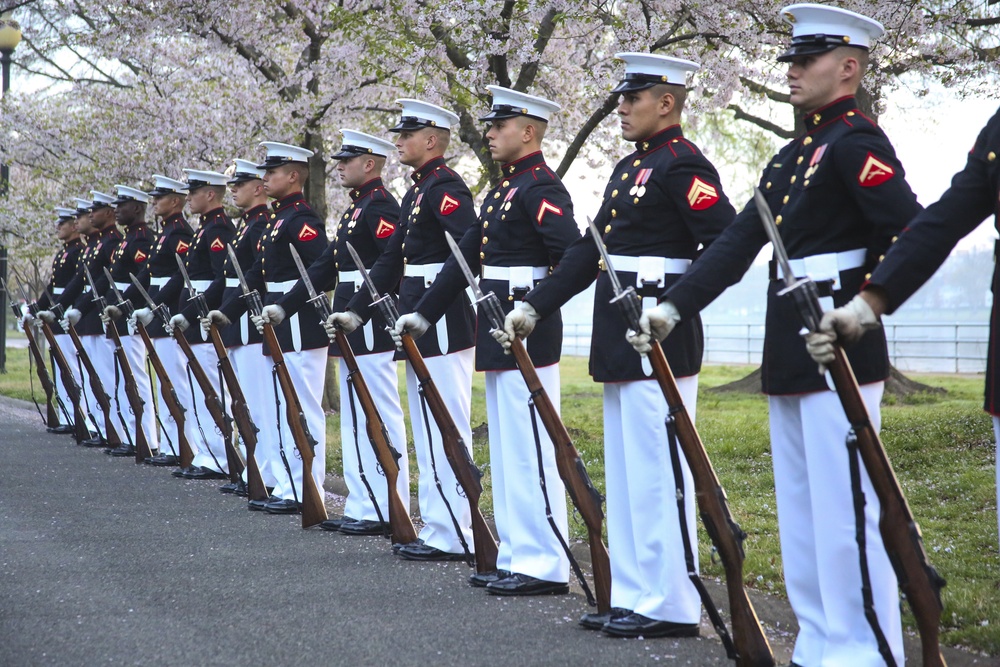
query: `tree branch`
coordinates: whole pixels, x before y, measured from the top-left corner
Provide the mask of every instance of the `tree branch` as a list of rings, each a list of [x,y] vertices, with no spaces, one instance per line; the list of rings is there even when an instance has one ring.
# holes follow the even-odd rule
[[[609,94],[600,107],[594,111],[583,126],[577,133],[568,147],[555,172],[561,177],[565,176],[571,164],[576,158],[586,141],[599,124],[617,108],[619,95],[615,94]]]
[[[764,85],[744,77],[740,77],[741,83],[751,92],[762,95],[773,101],[781,103],[790,103],[790,95],[787,93],[781,93]]]
[[[737,120],[743,120],[751,123],[765,130],[774,134],[780,138],[788,140],[792,139],[796,136],[794,130],[788,130],[772,122],[748,113],[742,109],[739,105],[732,103],[727,108],[733,111]]]
[[[501,52],[488,57],[489,69],[494,75],[499,85],[503,87],[509,88],[511,84],[506,52]],[[515,4],[512,0],[506,0],[500,14],[501,21],[499,30],[487,33],[495,39],[505,43],[509,40],[510,32],[510,22]]]
[[[553,34],[556,24],[555,20],[559,13],[555,8],[549,8],[539,25],[537,37],[533,46],[537,58],[522,65],[513,89],[524,92],[534,83],[538,70],[541,57]]]

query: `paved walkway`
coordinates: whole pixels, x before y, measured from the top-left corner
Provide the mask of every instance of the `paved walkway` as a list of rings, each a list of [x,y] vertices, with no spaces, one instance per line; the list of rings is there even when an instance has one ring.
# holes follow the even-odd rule
[[[301,531],[298,517],[281,517],[248,512],[243,500],[218,494],[216,483],[177,480],[164,469],[144,466],[75,446],[69,437],[46,435],[29,404],[0,398],[0,660],[0,665],[155,665],[159,666],[244,665],[544,665],[730,664],[710,626],[703,623],[701,639],[617,641],[576,627],[586,604],[580,595],[521,599],[492,598],[464,583],[470,570],[462,564],[421,564],[398,561],[382,538],[352,538],[319,530]],[[771,596],[754,599],[782,664],[788,660],[790,613],[786,603]],[[992,663],[949,653],[951,666]],[[724,589],[710,581],[715,599],[725,601]]]

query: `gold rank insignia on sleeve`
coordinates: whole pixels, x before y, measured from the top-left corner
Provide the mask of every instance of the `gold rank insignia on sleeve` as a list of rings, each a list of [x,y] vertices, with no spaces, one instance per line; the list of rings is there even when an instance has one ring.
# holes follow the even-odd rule
[[[876,157],[869,152],[867,157],[857,178],[859,185],[863,187],[871,187],[879,185],[891,179],[895,173],[894,169],[889,165]]]
[[[687,199],[692,210],[703,210],[711,207],[720,199],[716,188],[695,176],[692,180],[691,184],[687,193]]]
[[[536,217],[537,224],[541,227],[544,215],[548,212],[561,216],[563,215],[563,210],[559,207],[549,202],[545,199],[543,199],[538,210]]]

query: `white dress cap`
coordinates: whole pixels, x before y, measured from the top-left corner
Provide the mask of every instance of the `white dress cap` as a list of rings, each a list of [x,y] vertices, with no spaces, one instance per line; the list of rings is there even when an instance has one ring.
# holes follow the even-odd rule
[[[187,190],[187,183],[158,174],[152,176],[154,183],[154,188],[146,194],[148,194],[153,197],[175,194],[185,194]]]
[[[841,46],[848,46],[868,49],[873,40],[884,34],[884,28],[879,22],[857,13],[827,5],[807,4],[794,4],[781,9],[781,17],[792,26],[792,41],[788,50],[777,58],[785,63],[796,56],[820,54]]]
[[[187,177],[187,188],[188,192],[192,192],[202,187],[211,186],[225,186],[230,178],[227,175],[219,172],[188,169],[182,169]]]
[[[56,207],[54,211],[59,219],[60,222],[66,221],[68,219],[74,219],[77,215],[77,209],[73,208],[60,207]]]
[[[118,184],[120,185],[115,185],[117,197],[115,204],[121,204],[130,201],[138,201],[144,203],[149,203],[149,196],[146,192],[127,186]]]
[[[234,163],[233,170],[227,184],[235,184],[264,178],[264,170],[259,168],[255,162],[241,159],[234,159]]]
[[[611,93],[619,93],[642,90],[655,85],[664,84],[686,86],[687,75],[700,69],[700,65],[691,61],[677,58],[646,53],[630,52],[615,53],[615,58],[625,62],[625,71],[622,79]]]
[[[365,133],[349,129],[340,129],[343,139],[340,151],[333,155],[333,159],[345,159],[360,155],[375,155],[386,157],[395,152],[396,148],[392,143]]]
[[[115,197],[95,190],[91,190],[90,194],[92,198],[92,203],[91,207],[93,211],[104,207],[116,207]]]
[[[78,198],[73,198],[76,205],[75,215],[78,217],[87,213],[91,212],[92,201],[88,199]]]
[[[518,116],[525,116],[548,122],[551,114],[561,109],[561,106],[547,99],[494,85],[490,85],[486,87],[492,93],[492,104],[491,111],[478,120],[483,121],[510,118]]]
[[[308,160],[314,155],[313,151],[300,147],[277,142],[261,142],[258,147],[264,147],[267,151],[267,155],[265,161],[257,165],[258,169],[268,169],[291,163],[308,163]]]
[[[433,127],[450,131],[450,127],[460,121],[459,116],[452,112],[439,106],[415,99],[409,98],[396,99],[396,103],[402,107],[400,122],[388,131],[395,132]]]

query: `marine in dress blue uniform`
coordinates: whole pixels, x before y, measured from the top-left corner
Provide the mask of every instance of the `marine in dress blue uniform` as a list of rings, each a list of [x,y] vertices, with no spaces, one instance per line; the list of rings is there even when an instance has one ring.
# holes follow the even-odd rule
[[[562,593],[568,589],[569,561],[545,514],[547,504],[563,538],[569,537],[564,489],[555,461],[555,450],[545,429],[536,423],[529,407],[530,393],[514,361],[490,335],[491,326],[486,311],[480,308],[477,319],[476,370],[485,371],[493,501],[499,545],[496,573],[474,573],[469,582],[494,594],[517,595]],[[506,314],[562,259],[566,248],[580,237],[570,196],[559,177],[546,164],[540,145],[551,114],[561,107],[548,100],[497,86],[487,86],[493,96],[491,111],[479,119],[491,125],[486,135],[494,159],[502,163],[500,179],[486,195],[477,221],[458,242],[469,266],[480,274],[480,288],[497,295]],[[541,322],[527,344],[528,352],[557,411],[560,404],[559,363],[562,339],[562,319],[558,310]],[[415,311],[433,323],[468,286],[454,256],[446,261],[435,282],[416,305]],[[539,483],[539,448],[548,502]]]
[[[147,226],[145,218],[148,196],[145,192],[123,185],[116,185],[115,215],[117,221],[126,231],[123,239],[112,256],[109,271],[119,292],[123,293],[132,284],[128,276],[139,272],[151,255],[154,236]],[[158,433],[155,413],[153,409],[153,396],[146,363],[146,349],[141,337],[134,334],[135,329],[124,322],[113,322],[109,316],[109,311],[116,310],[117,298],[103,271],[94,277],[97,288],[104,298],[108,308],[100,316],[106,328],[115,326],[135,382],[137,394],[149,409],[144,409],[142,422],[138,422],[131,408],[123,410],[127,428],[132,435],[132,443],[136,441],[138,430],[142,430],[153,454],[158,454]],[[135,456],[135,446],[125,442],[118,447],[109,451],[112,456]],[[118,385],[118,402],[124,407],[129,405],[125,384],[123,379]]]
[[[525,300],[545,317],[596,279],[590,370],[595,380],[604,384],[604,437],[609,549],[612,575],[611,614],[585,614],[580,624],[618,636],[697,636],[701,602],[686,572],[682,528],[696,545],[693,482],[685,464],[681,466],[685,496],[684,517],[678,513],[675,482],[665,424],[667,405],[645,357],[638,356],[625,339],[627,324],[612,300],[611,281],[589,234],[571,247],[550,279],[543,281]],[[641,53],[622,53],[626,72],[614,91],[622,95],[619,110],[624,138],[635,142],[635,151],[618,162],[605,189],[604,200],[595,220],[621,283],[633,286],[644,299],[653,303],[659,290],[677,281],[704,247],[711,244],[735,214],[724,193],[718,173],[696,145],[685,138],[680,123],[686,92],[686,77],[699,66],[691,61]],[[703,341],[700,319],[692,318],[665,349],[689,413],[694,420]]]
[[[58,207],[54,209],[57,216],[57,237],[64,243],[52,260],[47,292],[42,294],[35,304],[35,311],[48,309],[51,305],[48,295],[59,296],[76,273],[78,260],[85,246],[76,227],[77,209]],[[74,366],[76,351],[69,336],[57,322],[51,327],[57,344],[68,362],[79,387],[80,377]],[[67,410],[71,410],[72,406],[65,391],[61,368],[52,360],[51,368],[53,383]],[[74,425],[67,420],[66,415],[59,411],[59,426],[47,428],[50,433],[75,433]]]
[[[156,299],[159,290],[178,272],[175,256],[185,256],[193,242],[193,231],[182,213],[186,197],[186,183],[158,174],[153,174],[154,187],[147,193],[153,205],[154,216],[160,219],[160,231],[149,257],[144,263],[136,277],[150,296]],[[145,309],[143,320],[148,334],[176,393],[178,402],[183,406],[191,406],[191,391],[187,376],[187,362],[177,345],[164,329],[159,317],[154,318],[138,289],[128,281],[130,286],[122,293],[137,311]],[[158,409],[166,443],[158,454],[145,462],[158,466],[175,466],[179,464],[178,428],[161,393],[157,392]],[[181,306],[181,291],[177,290],[173,299],[163,302],[171,314],[178,312]],[[185,424],[185,435],[191,443],[195,429],[192,415],[188,414]]]
[[[768,164],[759,185],[769,205],[797,275],[808,275],[819,283],[826,310],[849,301],[899,231],[920,210],[889,140],[876,124],[859,112],[854,95],[867,63],[869,42],[883,33],[881,24],[852,12],[819,5],[791,5],[781,12],[793,29],[792,46],[778,59],[789,63],[790,102],[804,114],[805,132],[785,146]],[[789,597],[800,626],[793,657],[797,665],[881,665],[886,663],[863,609],[859,561],[846,439],[850,427],[836,394],[828,388],[800,337],[801,320],[791,300],[777,297],[782,283],[773,280],[769,288],[762,370],[764,391],[769,395],[772,453],[784,572]],[[680,280],[663,293],[661,305],[643,312],[644,324],[657,336],[669,331],[671,322],[689,320],[728,286],[738,281],[767,240],[753,201]],[[904,663],[896,577],[886,554],[878,528],[879,502],[863,472],[867,558],[876,615],[897,665]],[[848,352],[874,425],[879,427],[879,403],[888,366],[884,335],[874,330]]]
[[[959,240],[975,229],[988,215],[995,215],[995,225],[1000,228],[1000,109],[980,132],[968,157],[966,167],[954,176],[950,187],[937,202],[930,205],[913,219],[900,234],[863,287],[861,295],[871,312],[871,329],[880,326],[876,316],[894,312],[928,280],[942,264]],[[995,268],[991,285],[994,300],[990,323],[990,339],[987,359],[984,410],[992,416],[996,440],[1000,442],[1000,373],[998,351],[1000,344],[1000,311],[997,301],[1000,291],[1000,270]],[[862,329],[853,308],[842,307],[824,317],[821,329],[846,337],[845,344],[851,350],[852,338],[844,325],[853,323],[855,331]],[[1000,461],[997,473],[998,495],[1000,500]],[[821,350],[814,358],[823,358]]]
[[[324,223],[306,201],[301,190],[308,173],[307,165],[314,152],[304,148],[276,142],[262,142],[261,147],[267,148],[267,159],[256,167],[265,171],[263,182],[268,196],[274,198],[265,231],[259,238],[258,251],[253,263],[245,275],[250,288],[262,293],[265,306],[274,303],[298,281],[299,274],[288,248],[294,247],[307,267],[322,254],[328,243]],[[329,343],[326,333],[317,318],[293,316],[274,329],[311,435],[316,442],[312,474],[318,487],[322,488],[325,475],[325,418],[322,408],[326,353]],[[296,450],[285,410],[280,409],[279,447],[283,449],[288,466],[282,465],[271,497],[266,501],[250,501],[250,508],[276,514],[299,513],[302,496],[302,462]],[[245,300],[240,295],[227,299],[218,310],[211,311],[209,319],[224,326],[237,320],[247,310]],[[272,400],[284,401],[275,377],[271,378]],[[266,344],[261,351],[269,355]]]
[[[450,255],[443,231],[459,239],[477,221],[471,194],[461,177],[446,165],[443,156],[450,138],[450,127],[460,119],[454,113],[432,104],[408,98],[396,101],[402,106],[400,122],[389,130],[398,133],[396,144],[402,162],[414,168],[413,184],[403,197],[399,221],[378,261],[373,266],[370,274],[382,295],[399,287],[399,312],[411,312]],[[463,542],[472,550],[471,517],[468,500],[458,492],[456,479],[443,452],[441,434],[432,418],[424,419],[416,377],[407,363],[407,390],[419,477],[418,497],[423,526],[417,542],[397,552],[405,559],[434,560],[462,559]],[[449,304],[443,316],[416,344],[467,447],[472,445],[470,419],[474,332],[474,313],[464,292]],[[362,289],[348,304],[348,311],[334,314],[331,319],[349,329],[372,317],[371,296]],[[430,447],[433,441],[433,457],[446,501],[435,486]],[[456,529],[447,506],[451,507],[462,535]]]
[[[391,142],[354,130],[342,129],[343,140],[340,150],[331,157],[338,161],[337,171],[341,184],[350,189],[351,204],[340,218],[334,240],[308,271],[316,289],[322,291],[335,290],[331,307],[334,312],[341,311],[364,288],[360,273],[345,245],[350,241],[367,269],[371,268],[386,247],[399,221],[400,204],[386,188],[380,175],[388,156],[396,152]],[[380,534],[388,517],[388,488],[364,425],[365,416],[361,404],[348,386],[349,371],[341,358],[339,362],[341,433],[343,473],[348,492],[343,516],[323,522],[322,527],[351,535]],[[398,377],[394,343],[385,329],[372,319],[346,336],[361,372],[376,404],[390,441],[404,455],[399,459],[400,472],[397,478],[397,491],[405,506],[409,507],[409,474],[405,426],[398,390]],[[279,321],[303,309],[302,317],[312,317],[306,287],[300,282],[267,310],[271,322]],[[335,342],[330,345],[329,355],[340,358],[342,352]],[[366,482],[375,498],[371,503]]]

